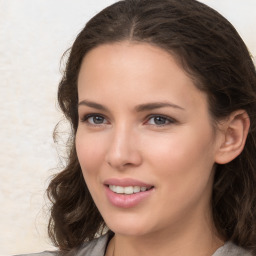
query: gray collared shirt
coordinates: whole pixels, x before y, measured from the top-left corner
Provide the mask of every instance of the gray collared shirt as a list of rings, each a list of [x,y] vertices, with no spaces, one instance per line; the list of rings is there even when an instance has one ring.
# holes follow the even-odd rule
[[[89,242],[85,243],[77,250],[68,254],[68,256],[104,256],[108,240],[108,235],[104,235],[100,237]],[[252,254],[242,248],[237,246],[231,242],[227,242],[215,252],[212,256],[252,256]],[[57,256],[59,255],[58,251],[45,251],[45,252],[29,254],[24,254],[19,256]]]

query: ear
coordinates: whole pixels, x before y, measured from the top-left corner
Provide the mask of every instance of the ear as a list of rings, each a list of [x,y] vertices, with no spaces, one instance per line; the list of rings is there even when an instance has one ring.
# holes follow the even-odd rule
[[[248,115],[246,111],[242,110],[237,110],[232,113],[227,120],[224,121],[221,125],[220,131],[222,135],[215,157],[215,162],[219,164],[225,164],[231,161],[237,157],[242,151],[244,147],[248,133],[250,125],[250,120]]]

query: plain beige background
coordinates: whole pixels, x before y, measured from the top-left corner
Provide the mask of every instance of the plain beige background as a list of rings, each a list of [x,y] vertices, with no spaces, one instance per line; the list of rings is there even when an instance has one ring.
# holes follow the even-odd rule
[[[60,59],[63,52],[71,45],[77,34],[82,28],[87,20],[104,7],[114,2],[109,0],[0,0],[0,125],[0,224],[0,256],[40,251],[53,248],[46,236],[47,219],[47,201],[44,196],[45,190],[49,181],[49,176],[58,170],[59,160],[55,145],[52,139],[52,133],[55,125],[63,117],[56,106],[56,95],[57,85],[60,78]],[[231,21],[244,39],[252,54],[256,57],[256,0],[201,0],[216,9]]]

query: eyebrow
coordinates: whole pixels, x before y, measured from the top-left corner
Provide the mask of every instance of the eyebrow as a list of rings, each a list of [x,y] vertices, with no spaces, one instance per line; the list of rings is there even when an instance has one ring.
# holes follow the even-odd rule
[[[152,110],[165,107],[170,107],[182,110],[186,110],[185,109],[175,104],[167,102],[155,102],[151,103],[141,104],[135,107],[135,110],[138,112],[140,112]]]
[[[138,112],[148,111],[156,109],[165,107],[169,107],[181,110],[185,110],[184,108],[175,104],[167,102],[153,102],[151,103],[147,103],[138,105],[135,107],[135,111]],[[78,106],[86,106],[100,110],[105,111],[109,111],[108,108],[98,103],[86,100],[83,100],[78,103]]]
[[[104,106],[100,104],[90,101],[86,100],[83,100],[78,103],[78,107],[81,106],[86,106],[100,110],[107,111],[109,111],[107,110],[109,109]]]

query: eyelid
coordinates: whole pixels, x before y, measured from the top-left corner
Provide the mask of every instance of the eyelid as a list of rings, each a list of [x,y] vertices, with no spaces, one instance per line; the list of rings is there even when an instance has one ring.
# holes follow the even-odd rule
[[[106,123],[100,124],[92,124],[88,122],[88,119],[91,117],[96,117],[96,116],[104,118],[106,121],[107,119],[103,114],[97,113],[90,113],[88,114],[82,115],[82,118],[81,116],[80,120],[82,123],[86,123],[88,125],[95,126],[99,126],[106,125]]]
[[[169,122],[166,124],[161,124],[163,125],[159,124],[160,125],[154,124],[147,124],[150,125],[156,126],[158,127],[170,125],[178,122],[177,121],[177,120],[171,117],[161,114],[152,114],[148,116],[147,115],[146,122],[144,123],[148,123],[150,119],[157,117],[160,117],[165,119]]]
[[[145,125],[149,125],[152,126],[161,127],[171,125],[178,122],[177,121],[177,120],[169,116],[167,116],[163,114],[151,114],[146,117],[146,121],[142,123]],[[109,124],[108,119],[106,116],[100,113],[87,113],[89,114],[85,114],[80,118],[80,122],[85,123],[90,126],[95,126],[97,127]],[[96,117],[96,116],[104,118],[107,122],[106,124],[105,122],[101,124],[95,124],[88,122],[88,119],[92,117]],[[165,118],[168,123],[164,124],[150,124],[148,123],[150,119],[155,118],[158,117]]]

